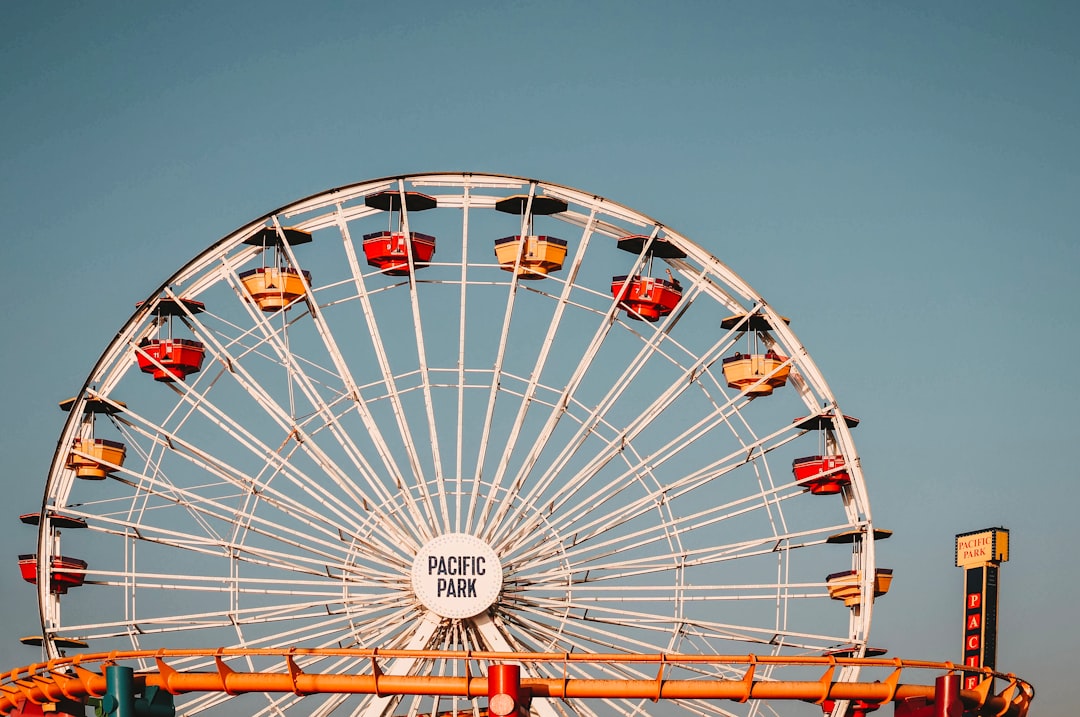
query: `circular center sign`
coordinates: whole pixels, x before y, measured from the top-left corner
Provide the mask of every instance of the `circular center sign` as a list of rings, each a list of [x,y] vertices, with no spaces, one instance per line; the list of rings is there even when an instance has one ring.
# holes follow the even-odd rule
[[[436,537],[424,545],[415,556],[411,572],[411,579],[414,592],[423,605],[441,617],[459,619],[472,617],[483,612],[496,601],[502,586],[502,566],[497,555],[489,545],[475,536],[461,533],[451,533]]]

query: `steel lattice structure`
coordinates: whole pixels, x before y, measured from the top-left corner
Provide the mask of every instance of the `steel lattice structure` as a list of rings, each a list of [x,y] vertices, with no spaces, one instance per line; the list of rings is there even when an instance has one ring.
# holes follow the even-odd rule
[[[723,262],[669,226],[608,199],[562,185],[502,175],[445,173],[375,179],[325,192],[272,211],[212,244],[148,295],[114,337],[72,400],[38,514],[38,551],[22,560],[24,576],[37,582],[46,657],[55,659],[70,641],[84,641],[97,651],[158,650],[221,644],[245,650],[354,648],[328,669],[347,673],[366,663],[365,649],[411,650],[384,666],[387,675],[451,677],[457,663],[433,652],[762,654],[755,680],[784,681],[795,657],[865,654],[874,602],[892,577],[876,565],[871,512],[852,427],[790,323]],[[397,708],[396,696],[329,697],[313,708],[282,696],[266,697],[250,714],[385,715]],[[566,663],[570,680],[649,680],[634,661]],[[686,714],[767,714],[773,709],[751,696],[746,706],[674,698],[671,709]],[[746,666],[708,661],[680,668],[705,681],[741,680]],[[592,706],[537,699],[537,713],[596,715]],[[524,659],[526,680],[555,679],[565,667]],[[611,697],[601,711],[636,715],[646,704],[637,697]],[[183,705],[189,715],[211,709],[230,696],[209,693]],[[836,681],[856,682],[860,662],[837,662]]]

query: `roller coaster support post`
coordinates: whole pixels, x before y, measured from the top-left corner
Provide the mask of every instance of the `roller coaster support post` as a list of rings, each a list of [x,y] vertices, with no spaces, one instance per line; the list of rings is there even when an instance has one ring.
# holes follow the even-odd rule
[[[100,710],[102,717],[175,717],[175,709],[172,695],[154,686],[147,687],[142,695],[137,697],[135,691],[134,668],[117,665],[110,665],[105,668],[106,686],[106,694],[102,697]]]

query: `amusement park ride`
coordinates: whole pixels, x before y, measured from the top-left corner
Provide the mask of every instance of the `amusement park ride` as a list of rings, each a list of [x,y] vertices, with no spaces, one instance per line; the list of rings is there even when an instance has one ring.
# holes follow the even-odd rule
[[[75,396],[60,405],[68,413],[38,511],[21,516],[37,529],[37,550],[19,557],[22,578],[36,586],[43,632],[23,641],[41,648],[42,661],[0,674],[0,714],[141,717],[216,714],[263,717],[508,716],[865,714],[890,707],[908,717],[1027,714],[1032,685],[974,659],[958,665],[887,658],[867,641],[875,600],[887,593],[894,575],[877,564],[874,544],[891,533],[874,526],[852,430],[859,420],[843,414],[818,369],[783,317],[725,264],[662,223],[602,197],[560,185],[500,175],[446,173],[370,180],[306,198],[261,217],[211,245],[157,288],[118,331]]]

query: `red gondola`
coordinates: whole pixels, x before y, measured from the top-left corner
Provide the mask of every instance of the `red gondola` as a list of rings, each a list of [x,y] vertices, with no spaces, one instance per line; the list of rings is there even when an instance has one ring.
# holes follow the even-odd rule
[[[389,275],[396,276],[409,275],[408,253],[411,249],[413,265],[416,269],[425,268],[435,252],[435,237],[417,232],[410,232],[411,241],[407,242],[405,232],[384,231],[363,235],[363,248],[368,264]]]
[[[675,279],[668,280],[652,277],[642,277],[638,275],[631,276],[613,276],[611,290],[614,298],[619,301],[619,308],[624,310],[631,319],[653,322],[671,313],[678,303],[682,294],[681,285]]]
[[[52,565],[50,591],[56,594],[66,594],[71,587],[83,586],[85,579],[86,561],[70,557],[58,556],[53,558]],[[37,584],[37,556],[33,554],[19,555],[19,565],[21,574],[24,580],[32,584]]]
[[[416,232],[406,232],[406,214],[429,210],[437,206],[437,200],[433,197],[417,192],[403,192],[388,190],[365,196],[365,205],[390,213],[390,225],[387,231],[371,233],[363,236],[363,248],[368,264],[389,275],[402,276],[410,274],[409,253],[412,259],[412,269],[425,268],[435,252],[436,237]],[[395,211],[397,215],[396,230],[394,219]]]
[[[187,339],[170,339],[166,340],[143,340],[136,354],[140,370],[153,376],[155,380],[165,382],[184,381],[187,376],[201,370],[205,352],[204,346],[201,342]]]
[[[840,493],[844,485],[850,484],[850,475],[845,469],[845,458],[841,455],[816,455],[796,459],[793,463],[792,468],[794,476],[797,482],[809,488],[811,493],[818,495],[834,495]]]

